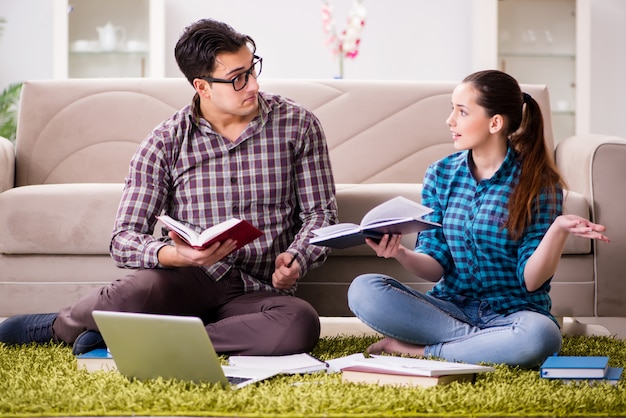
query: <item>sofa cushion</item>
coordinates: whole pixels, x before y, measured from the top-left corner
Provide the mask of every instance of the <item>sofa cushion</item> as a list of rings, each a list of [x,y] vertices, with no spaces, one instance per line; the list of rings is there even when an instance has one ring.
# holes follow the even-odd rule
[[[122,183],[74,183],[24,186],[12,189],[0,194],[0,228],[5,232],[0,244],[0,253],[9,254],[108,254],[111,231],[123,187]],[[337,184],[337,197],[340,222],[359,223],[365,213],[378,204],[399,195],[419,202],[421,198],[421,184],[399,183],[382,183],[378,184]],[[578,193],[568,192],[565,199],[565,211],[587,218],[590,214],[586,199]],[[569,236],[563,254],[589,254],[591,250],[591,241],[579,237]],[[341,250],[333,250],[332,256],[358,256],[371,255],[371,249],[365,245]],[[409,248],[415,245],[416,234],[403,236],[403,244]]]
[[[16,148],[16,172],[15,181],[17,186],[62,183],[122,183],[128,170],[128,164],[140,141],[144,139],[157,124],[191,101],[194,91],[185,79],[99,79],[45,80],[28,81],[23,84],[20,108],[20,118],[29,122],[18,124]]]
[[[3,237],[0,241],[0,253],[9,254],[108,254],[112,228],[123,187],[123,183],[77,183],[75,184],[56,184],[27,186],[19,187],[0,193],[0,228],[3,232]]]
[[[42,184],[88,182],[122,182],[131,156],[140,141],[159,123],[190,102],[194,91],[183,77],[168,79],[97,79],[41,80],[28,81],[23,84],[20,116],[29,123],[18,123],[15,184],[19,186]],[[450,111],[450,95],[457,82],[433,82],[362,80],[279,80],[263,79],[259,81],[264,91],[281,94],[294,100],[314,112],[325,128],[336,183],[421,183],[428,164],[451,153],[454,149],[446,119]],[[537,100],[544,115],[546,141],[550,150],[554,147],[548,90],[544,85],[522,85],[523,89]]]

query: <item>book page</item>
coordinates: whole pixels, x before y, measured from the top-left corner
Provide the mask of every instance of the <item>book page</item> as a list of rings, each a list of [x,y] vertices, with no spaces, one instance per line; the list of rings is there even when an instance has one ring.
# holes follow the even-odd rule
[[[211,238],[218,235],[223,232],[231,228],[241,221],[235,218],[232,218],[228,220],[213,226],[207,229],[200,234],[198,244],[201,244],[208,241]]]
[[[303,373],[326,370],[328,366],[326,363],[319,360],[306,353],[301,353],[297,354],[276,356],[255,356],[237,355],[229,357],[229,365],[244,368],[260,368],[278,370],[283,373]]]
[[[344,368],[348,367],[373,372],[393,372],[407,375],[426,376],[432,376],[475,373],[495,371],[493,367],[474,364],[452,362],[386,355],[373,355],[369,357],[365,357],[362,353],[358,353],[338,358],[329,360],[328,361],[330,372],[337,372]]]
[[[375,207],[365,214],[361,222],[361,227],[366,227],[372,224],[392,220],[406,218],[418,219],[423,217],[425,215],[433,211],[429,208],[402,196],[397,197],[389,200]]]
[[[326,362],[329,364],[329,372],[341,372],[341,369],[346,367],[353,366],[357,362],[365,359],[365,356],[361,353],[356,353],[342,357],[331,359]]]
[[[175,232],[182,238],[186,241],[191,244],[196,242],[198,238],[198,234],[194,231],[182,223],[167,215],[156,216],[166,227]]]
[[[328,226],[310,231],[317,236],[321,236],[332,235],[338,233],[350,232],[351,231],[357,232],[360,230],[359,225],[351,223],[340,223]]]
[[[376,355],[369,358],[354,362],[354,366],[363,366],[373,370],[375,369],[383,371],[393,371],[409,375],[432,376],[459,374],[476,373],[494,371],[492,367],[473,364],[451,362],[393,356],[384,356]]]

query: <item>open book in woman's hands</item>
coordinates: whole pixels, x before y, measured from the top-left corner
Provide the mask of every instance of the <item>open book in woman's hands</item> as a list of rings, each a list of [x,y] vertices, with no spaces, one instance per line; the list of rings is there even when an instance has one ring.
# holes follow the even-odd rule
[[[365,238],[381,239],[384,234],[409,234],[441,226],[440,224],[424,220],[423,216],[433,211],[429,208],[402,196],[398,196],[379,205],[370,210],[362,219],[360,224],[346,223],[341,223],[317,229],[312,231],[315,236],[309,240],[310,244],[340,249],[365,244]]]
[[[216,242],[223,242],[230,238],[237,241],[236,250],[251,242],[263,234],[262,232],[247,221],[233,218],[213,226],[199,233],[180,222],[166,215],[156,216],[167,228],[173,231],[177,234],[187,243],[191,246],[197,249],[204,249]]]

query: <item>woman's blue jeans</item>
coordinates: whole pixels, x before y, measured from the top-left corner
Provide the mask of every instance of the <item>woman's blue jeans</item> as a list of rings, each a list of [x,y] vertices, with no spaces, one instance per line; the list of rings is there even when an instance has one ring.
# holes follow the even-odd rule
[[[407,343],[424,346],[426,355],[453,361],[476,363],[482,362],[513,365],[530,368],[540,365],[546,357],[560,351],[563,338],[558,325],[548,316],[533,311],[522,311],[507,315],[495,313],[486,302],[472,301],[461,306],[411,289],[391,277],[379,274],[365,274],[354,279],[348,291],[348,304],[353,313],[362,321],[376,331],[384,335]]]

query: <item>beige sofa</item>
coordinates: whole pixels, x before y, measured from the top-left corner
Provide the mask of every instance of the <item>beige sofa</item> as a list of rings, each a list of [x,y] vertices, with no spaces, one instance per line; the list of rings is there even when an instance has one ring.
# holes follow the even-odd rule
[[[16,146],[0,138],[0,317],[23,313],[55,311],[93,288],[109,282],[125,273],[114,266],[108,255],[109,238],[128,162],[137,145],[155,125],[189,102],[194,92],[185,79],[70,79],[26,82],[22,92]],[[422,177],[428,164],[454,151],[445,121],[450,111],[450,94],[456,83],[401,81],[303,80],[261,80],[262,89],[288,96],[314,111],[326,130],[336,182],[340,222],[357,222],[370,207],[399,194],[419,201]],[[589,135],[564,139],[555,150],[556,161],[568,184],[566,210],[607,225],[612,243],[606,244],[570,237],[553,283],[554,315],[578,318],[581,323],[605,324],[611,333],[625,336],[626,283],[623,279],[621,259],[626,253],[626,222],[622,214],[626,203],[626,188],[615,183],[626,177],[626,139]],[[298,294],[312,303],[333,331],[361,331],[346,305],[346,288],[356,275],[366,272],[388,273],[424,291],[433,284],[406,274],[395,261],[377,258],[367,246],[333,251],[326,264],[302,279]],[[548,89],[539,85],[526,85],[522,88],[540,102],[545,117],[548,146],[553,147]],[[406,236],[405,243],[412,246],[416,236]]]

